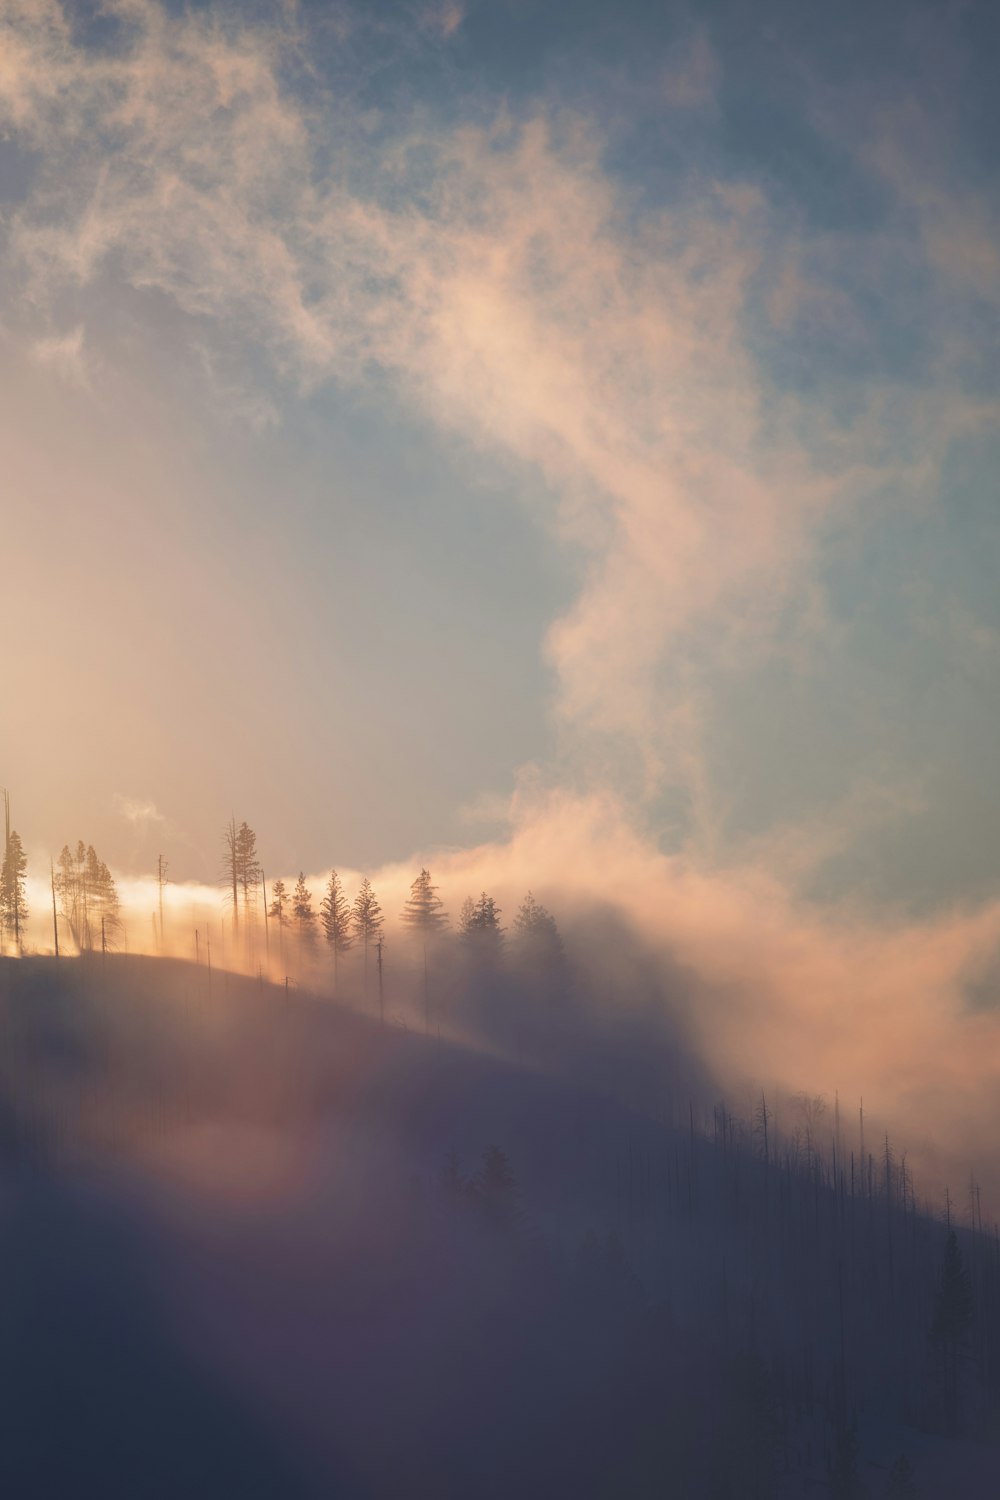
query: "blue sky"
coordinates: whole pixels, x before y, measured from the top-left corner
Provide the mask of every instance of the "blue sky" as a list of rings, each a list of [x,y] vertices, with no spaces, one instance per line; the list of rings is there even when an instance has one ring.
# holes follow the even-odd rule
[[[614,796],[651,846],[708,868],[758,862],[813,902],[857,901],[920,915],[998,896],[1000,805],[993,768],[1000,683],[1000,497],[997,492],[996,21],[989,6],[649,6],[478,4],[184,6],[135,0],[64,9],[48,0],[1,0],[0,229],[7,599],[24,632],[9,669],[3,771],[40,849],[83,832],[123,868],[142,869],[163,843],[179,875],[213,875],[216,831],[232,808],[253,820],[276,866],[368,865],[501,837],[517,785]]]

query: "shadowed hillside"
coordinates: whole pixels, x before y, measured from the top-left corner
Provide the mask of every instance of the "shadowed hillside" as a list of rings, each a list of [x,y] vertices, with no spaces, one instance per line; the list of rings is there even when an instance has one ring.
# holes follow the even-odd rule
[[[0,968],[4,1261],[3,1382],[10,1427],[1,1464],[13,1494],[602,1495],[761,1496],[993,1493],[1000,1476],[997,1423],[1000,1376],[1000,1262],[995,1234],[960,1226],[957,1237],[922,1210],[904,1162],[885,1141],[861,1159],[842,1127],[803,1100],[794,1130],[779,1130],[764,1098],[753,1120],[735,1118],[672,1044],[630,1059],[634,1038],[619,1037],[600,1080],[588,1049],[568,1048],[560,1070],[376,1023],[319,995],[215,973],[167,960],[9,960]],[[642,1110],[628,1096],[629,1063],[642,1064]],[[659,1069],[657,1109],[647,1089]]]

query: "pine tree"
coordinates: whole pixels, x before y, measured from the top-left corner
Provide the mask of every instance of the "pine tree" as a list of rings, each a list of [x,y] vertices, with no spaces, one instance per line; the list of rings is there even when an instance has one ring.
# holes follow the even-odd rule
[[[256,835],[244,820],[235,834],[235,843],[237,882],[242,901],[245,920],[249,923],[251,915],[251,902],[256,905],[257,888],[261,874],[261,865],[257,856]]]
[[[234,932],[238,928],[239,916],[240,866],[240,832],[233,814],[225,828],[223,834],[223,869],[222,878],[228,889],[233,909],[233,922]]]
[[[233,910],[233,928],[235,936],[239,926],[241,903],[245,919],[249,919],[256,900],[257,889],[261,876],[261,866],[257,855],[256,834],[244,819],[239,825],[232,815],[223,832],[223,870],[222,875]]]
[[[78,900],[78,887],[76,878],[74,857],[68,845],[64,845],[58,859],[58,872],[55,876],[55,887],[59,905],[63,917],[70,929],[74,942],[80,948]]]
[[[87,847],[85,862],[85,881],[92,946],[96,946],[99,938],[102,947],[116,948],[125,932],[120,914],[120,903],[115,882],[108,867],[98,856],[93,845]]]
[[[70,929],[74,941],[81,952],[89,951],[99,944],[116,948],[123,938],[124,930],[116,884],[106,863],[98,857],[94,846],[78,841],[74,854],[66,844],[60,854],[54,882],[61,912]]]
[[[300,946],[310,950],[314,947],[316,938],[316,914],[312,906],[312,894],[305,885],[304,872],[300,872],[292,896],[292,918]]]
[[[473,903],[470,899],[463,905],[460,930],[462,940],[468,951],[481,961],[489,964],[498,963],[504,940],[504,932],[499,920],[501,910],[497,905],[494,898],[484,891],[477,902]]]
[[[422,948],[425,1013],[425,1031],[430,1031],[430,1009],[428,963],[427,953],[428,941],[447,927],[448,917],[427,869],[423,868],[411,884],[409,897],[405,904],[401,922],[419,936]]]
[[[430,872],[423,868],[411,884],[409,896],[404,906],[401,921],[407,926],[424,936],[443,931],[448,925],[448,916],[432,882]]]
[[[284,962],[284,935],[291,922],[290,907],[290,899],[284,881],[278,878],[272,886],[272,900],[268,912],[269,917],[277,923],[279,939],[279,953],[282,963]]]
[[[521,957],[529,966],[541,970],[550,969],[563,964],[565,960],[565,950],[555,920],[545,907],[539,903],[529,890],[512,923],[515,941]]]
[[[368,993],[368,959],[369,947],[377,941],[383,930],[383,912],[368,878],[364,876],[358,893],[352,906],[352,920],[355,936],[362,944],[364,956],[365,991],[366,997]]]
[[[949,1435],[957,1433],[959,1425],[959,1392],[961,1363],[975,1316],[975,1298],[955,1231],[948,1230],[941,1272],[936,1294],[930,1339],[932,1351],[936,1357],[941,1385],[944,1419]]]
[[[13,938],[16,950],[20,952],[23,944],[24,926],[28,913],[26,898],[25,873],[27,864],[21,840],[16,831],[11,831],[6,841],[5,855],[0,873],[0,924],[5,932]]]
[[[842,1425],[837,1429],[833,1462],[830,1477],[830,1494],[840,1500],[857,1500],[861,1493],[858,1460],[858,1445],[856,1427],[852,1422],[851,1426]]]
[[[353,943],[351,927],[351,910],[346,898],[338,872],[334,869],[331,873],[320,909],[324,932],[333,954],[334,978],[334,992],[337,988],[338,964],[339,956],[349,950]]]

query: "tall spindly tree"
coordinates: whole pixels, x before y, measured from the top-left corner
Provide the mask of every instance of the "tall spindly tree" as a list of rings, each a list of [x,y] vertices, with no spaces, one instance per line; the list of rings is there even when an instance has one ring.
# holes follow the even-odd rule
[[[284,961],[284,935],[291,922],[291,899],[283,880],[279,879],[272,884],[272,898],[268,913],[269,917],[277,924],[279,941],[279,952],[282,962]]]
[[[429,975],[428,970],[428,941],[448,927],[448,917],[436,888],[432,883],[430,872],[423,867],[410,886],[410,893],[403,910],[402,922],[421,940],[425,1010],[425,1030],[430,1031]]]
[[[257,891],[261,876],[261,865],[257,853],[257,845],[256,834],[244,820],[236,833],[237,870],[239,891],[243,907],[244,918],[248,923],[256,906]]]
[[[364,956],[365,993],[367,998],[368,990],[368,960],[369,948],[378,941],[382,933],[384,922],[382,910],[368,877],[364,876],[358,893],[352,907],[352,923],[355,937],[362,945]]]
[[[306,885],[304,872],[300,872],[292,894],[292,919],[300,949],[311,951],[315,944],[317,915],[312,906],[313,897]]]
[[[16,950],[20,953],[23,943],[24,927],[28,912],[26,897],[26,873],[27,863],[20,837],[16,831],[11,831],[6,837],[6,847],[0,875],[0,923],[4,932],[13,938]]]
[[[257,854],[255,834],[245,820],[239,824],[232,815],[223,832],[223,858],[222,879],[227,888],[227,895],[232,904],[234,933],[238,928],[241,901],[245,917],[250,916],[251,900],[256,901],[256,893],[260,878],[260,864]]]
[[[339,957],[348,951],[353,942],[351,909],[346,897],[338,872],[334,869],[331,873],[320,907],[321,920],[326,940],[332,950],[334,975],[334,992],[337,988]]]

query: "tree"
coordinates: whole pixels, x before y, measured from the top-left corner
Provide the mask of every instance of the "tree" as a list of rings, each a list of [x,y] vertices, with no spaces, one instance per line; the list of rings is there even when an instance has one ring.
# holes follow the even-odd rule
[[[320,907],[321,919],[326,939],[332,950],[334,970],[334,992],[337,987],[338,958],[354,944],[351,929],[351,909],[344,893],[338,872],[333,869]]]
[[[13,938],[16,950],[21,951],[24,927],[28,912],[26,897],[25,875],[27,862],[20,837],[16,831],[11,831],[7,838],[4,858],[0,875],[0,927]]]
[[[419,936],[422,948],[425,1010],[425,1030],[430,1031],[429,985],[427,955],[428,941],[447,927],[449,919],[427,869],[423,867],[412,883],[402,916],[402,922]]]
[[[93,846],[78,841],[74,854],[66,844],[60,854],[54,882],[61,912],[70,929],[74,941],[81,952],[90,951],[99,943],[105,947],[116,947],[124,934],[117,889],[109,868],[98,856]]]
[[[841,1424],[837,1430],[830,1479],[830,1493],[839,1500],[857,1500],[861,1493],[858,1460],[858,1446],[856,1426]]]
[[[317,917],[312,905],[312,894],[305,885],[304,872],[300,872],[292,896],[292,919],[295,926],[300,947],[311,950],[315,946],[316,934],[315,928]]]
[[[256,836],[245,820],[238,825],[232,815],[223,832],[223,877],[233,908],[233,925],[235,933],[239,925],[239,910],[241,898],[245,917],[249,917],[252,894],[255,901],[260,875],[260,866],[256,849]]]
[[[523,961],[531,968],[540,972],[551,971],[562,967],[565,962],[565,950],[555,920],[545,907],[539,903],[529,890],[512,923],[516,946]]]
[[[239,879],[240,860],[239,832],[234,815],[232,815],[223,832],[223,880],[229,889],[232,901],[234,930],[238,925]]]
[[[956,1433],[959,1425],[959,1390],[961,1363],[975,1316],[975,1301],[972,1286],[964,1264],[955,1230],[949,1230],[935,1299],[930,1341],[937,1362],[946,1428],[950,1434]]]
[[[449,918],[432,882],[430,872],[424,867],[411,884],[409,896],[404,906],[401,922],[425,937],[444,930],[448,926]]]
[[[382,910],[367,876],[364,876],[358,893],[352,907],[352,920],[355,937],[362,943],[364,955],[365,993],[367,998],[368,990],[368,954],[370,945],[377,941],[382,932],[384,923]]]
[[[504,940],[504,932],[499,920],[501,911],[493,898],[484,891],[476,903],[468,899],[462,909],[460,935],[467,950],[479,960],[489,964],[498,963]]]
[[[115,883],[108,867],[98,856],[92,845],[87,847],[85,867],[85,881],[88,898],[88,915],[91,928],[91,945],[96,946],[99,934],[102,948],[116,948],[124,932],[120,914],[120,903]]]
[[[245,920],[249,921],[251,913],[251,900],[256,907],[257,886],[260,880],[261,866],[257,856],[256,835],[244,820],[236,833],[236,851],[238,884],[242,900]]]
[[[268,912],[269,917],[277,923],[279,938],[279,953],[283,963],[284,955],[284,934],[291,921],[290,908],[291,904],[287,889],[282,879],[277,879],[272,886],[272,900]]]

